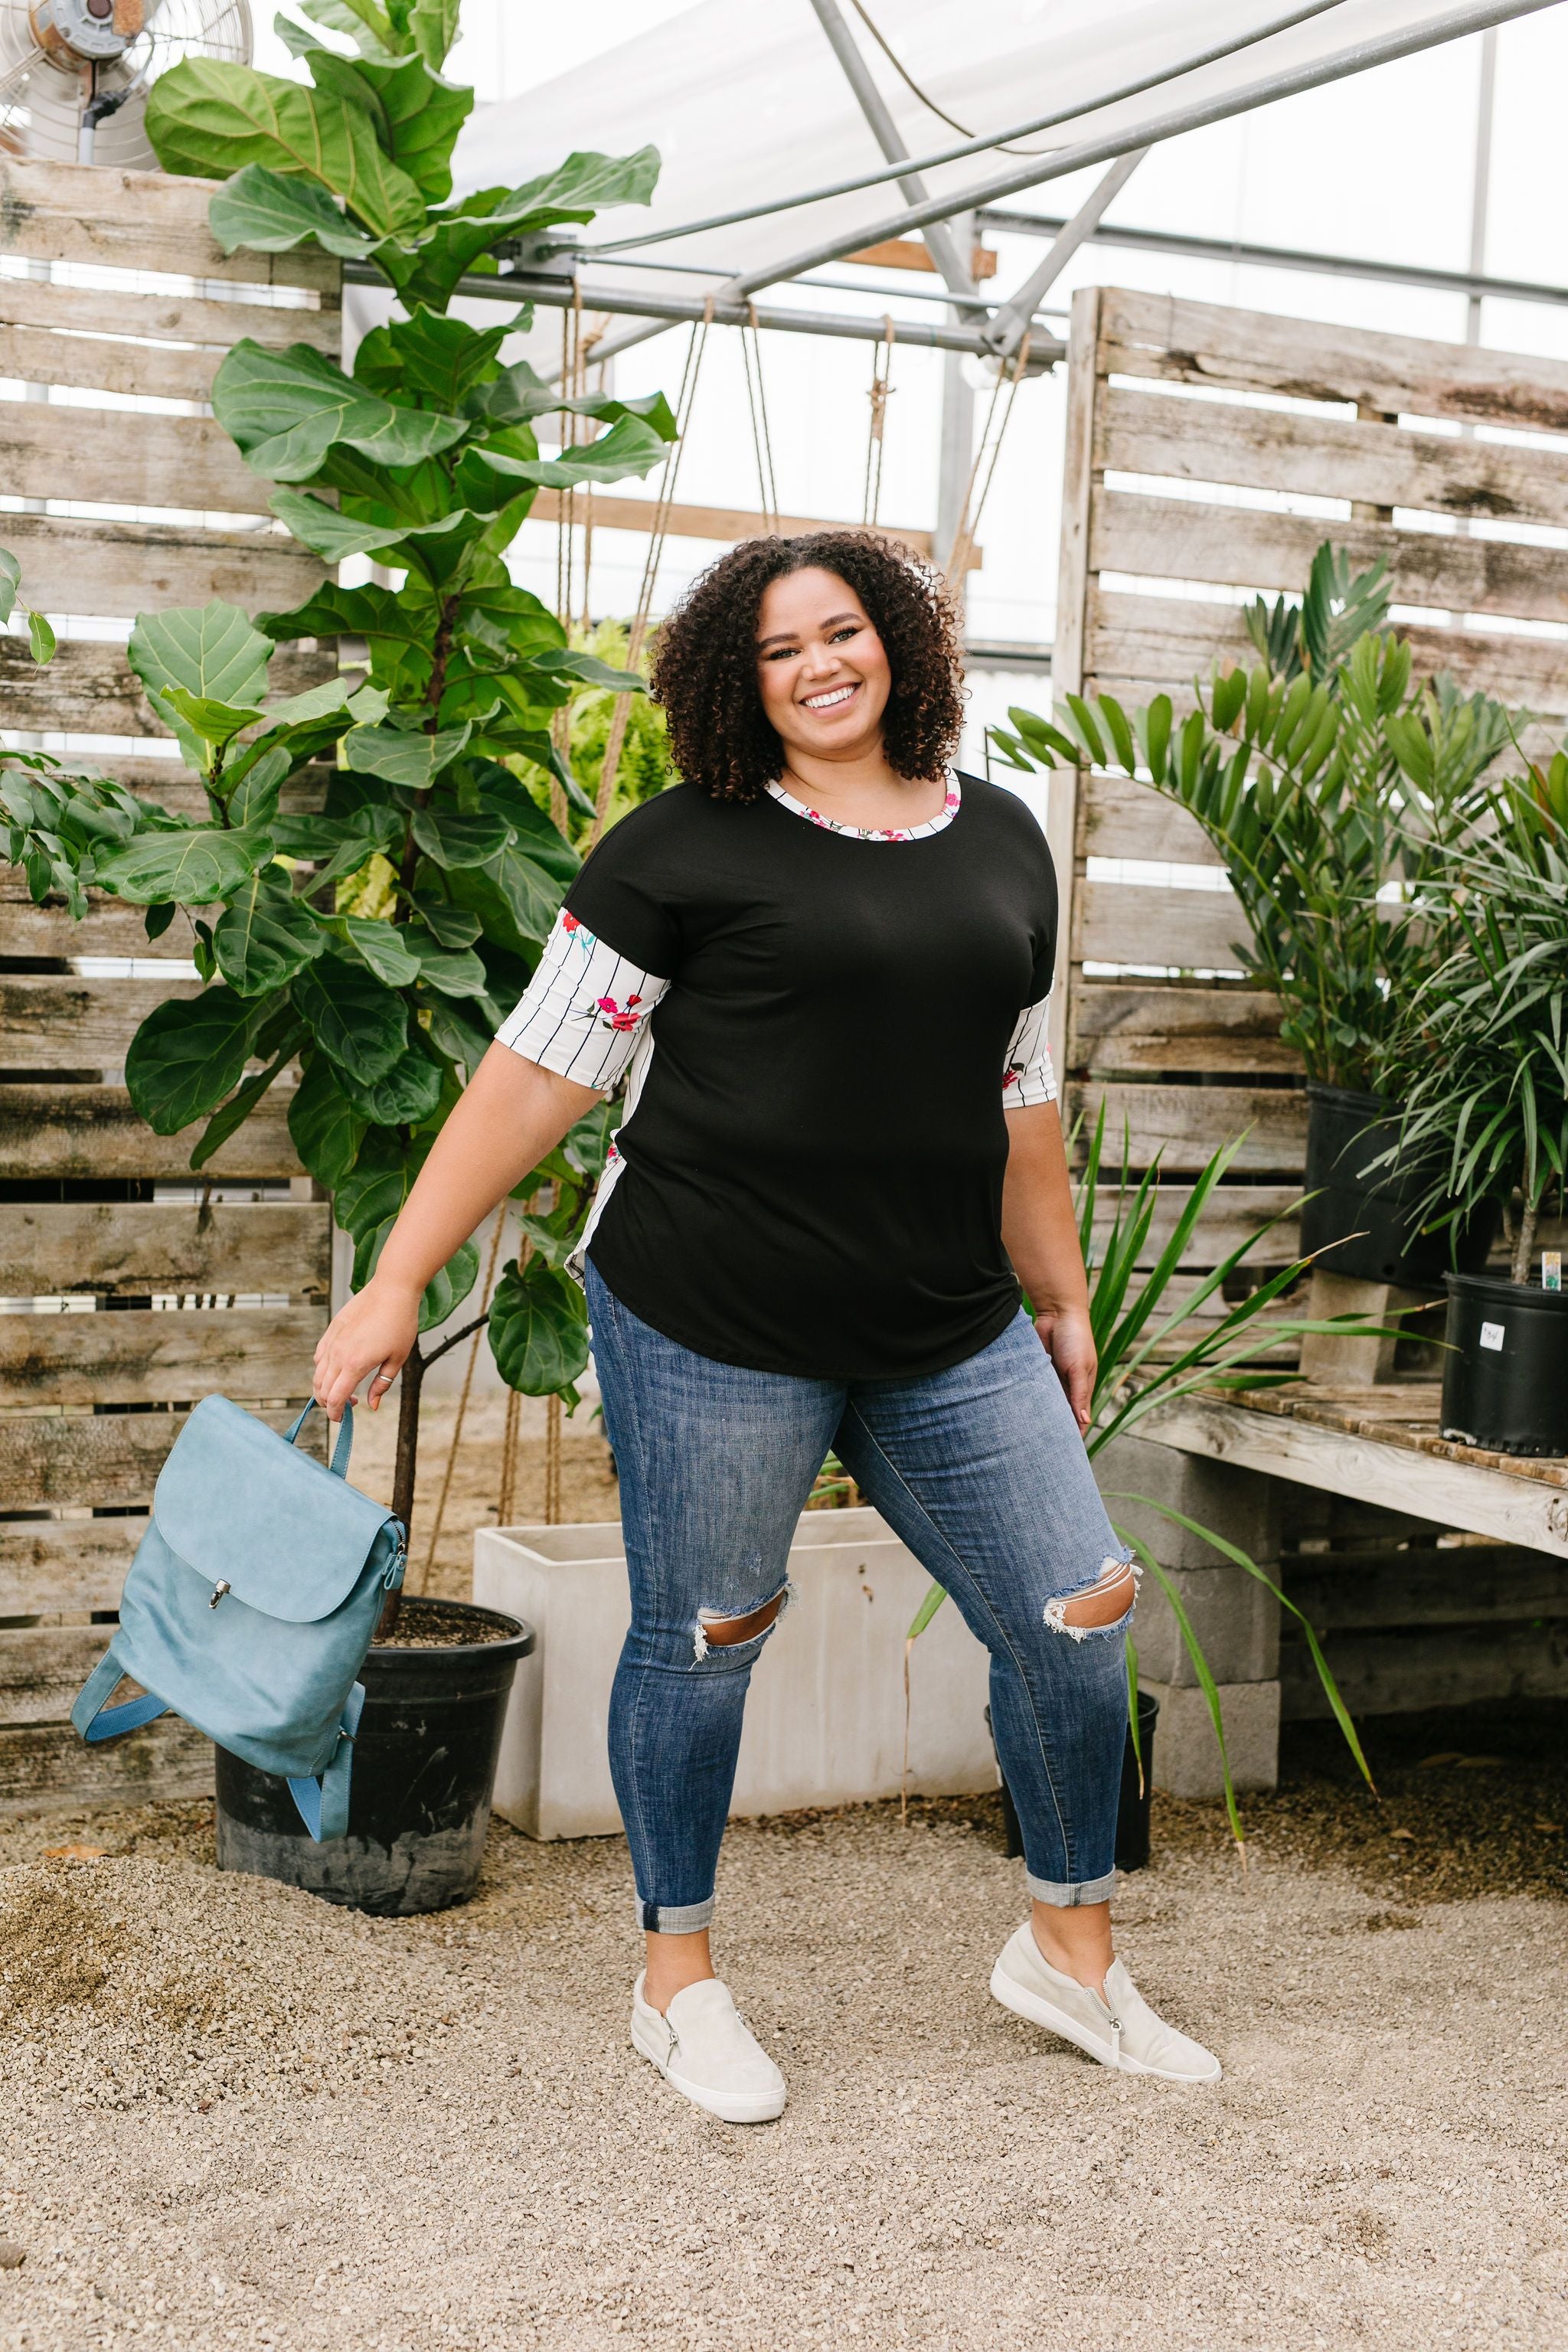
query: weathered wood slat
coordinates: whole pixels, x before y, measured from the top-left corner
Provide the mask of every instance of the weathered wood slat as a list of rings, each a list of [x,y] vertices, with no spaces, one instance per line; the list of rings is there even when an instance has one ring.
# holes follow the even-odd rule
[[[87,912],[79,919],[71,917],[62,902],[51,899],[37,907],[26,896],[26,880],[19,869],[0,866],[0,959],[51,959],[57,961],[101,956],[144,958],[185,964],[191,961],[192,932],[180,919],[155,940],[147,940],[143,908],[98,892],[89,892]],[[9,1058],[7,1039],[0,1038],[5,1067],[28,1066]]]
[[[1568,1506],[1563,1464],[1526,1461],[1506,1469],[1495,1458],[1430,1442],[1396,1424],[1350,1430],[1255,1406],[1194,1397],[1161,1409],[1140,1423],[1141,1433],[1189,1452],[1419,1517],[1432,1526],[1460,1528],[1568,1559]]]
[[[1232,985],[1191,986],[1102,981],[1074,975],[1068,1066],[1131,1076],[1168,1071],[1300,1075],[1300,1056],[1279,1036],[1279,1003],[1270,992]]]
[[[1184,809],[1152,786],[1121,776],[1087,772],[1080,778],[1079,856],[1216,867],[1224,861],[1197,821]]]
[[[1090,594],[1090,688],[1106,687],[1132,709],[1159,690],[1173,690],[1178,712],[1191,705],[1182,690],[1194,676],[1204,676],[1215,657],[1249,664],[1257,657],[1238,607],[1200,600],[1131,593],[1095,587]],[[1447,668],[1467,693],[1482,688],[1504,701],[1559,713],[1568,709],[1568,642],[1513,633],[1494,634],[1402,625],[1417,673],[1429,676]],[[1322,523],[1302,526],[1314,549],[1325,536]],[[1194,577],[1178,570],[1173,559],[1167,567],[1170,576]],[[1270,524],[1284,526],[1299,519],[1269,517]],[[1484,541],[1444,541],[1433,544],[1480,546]]]
[[[0,1728],[0,1802],[17,1814],[44,1813],[89,1807],[132,1806],[157,1801],[209,1796],[213,1784],[212,1744],[181,1718],[171,1715],[123,1738],[89,1748],[69,1723]]]
[[[1568,452],[1549,446],[1529,448],[1372,422],[1107,388],[1101,409],[1099,457],[1105,470],[1318,496],[1485,520],[1521,520],[1539,525],[1568,526]],[[1531,551],[1549,565],[1561,551],[1539,547]]]
[[[0,276],[0,326],[102,340],[88,346],[107,354],[147,350],[148,342],[209,348],[201,358],[211,374],[224,352],[243,336],[273,349],[301,341],[333,357],[341,351],[342,314],[336,304],[322,308],[244,299],[250,289],[237,286],[231,299],[136,292],[128,287],[108,289]],[[132,383],[126,389],[153,390],[148,383]]]
[[[228,257],[212,237],[205,215],[216,183],[153,173],[0,158],[0,250],[31,259],[84,261],[114,268],[229,281],[304,287],[335,295],[342,278],[338,263],[312,248],[267,256],[243,249]]]
[[[1210,1270],[1247,1240],[1262,1234],[1253,1255],[1258,1267],[1272,1267],[1294,1261],[1299,1246],[1299,1220],[1289,1213],[1300,1196],[1296,1185],[1222,1184],[1212,1192],[1192,1240],[1179,1263],[1183,1270]],[[1152,1265],[1168,1244],[1174,1226],[1192,1197],[1191,1187],[1177,1183],[1161,1183],[1148,1242],[1139,1265]],[[1121,1137],[1108,1132],[1094,1230],[1098,1241],[1109,1235],[1115,1207],[1111,1186],[1120,1170]]]
[[[212,417],[160,415],[72,405],[66,425],[60,410],[47,403],[0,402],[0,475],[11,491],[23,496],[91,500],[152,508],[266,514],[273,484],[247,466],[223,428]]]
[[[1449,418],[1551,432],[1568,432],[1568,364],[1561,360],[1402,336],[1123,289],[1100,289],[1100,367],[1105,373],[1359,404],[1381,413]]]
[[[1079,880],[1074,893],[1072,955],[1077,961],[1202,971],[1244,970],[1236,944],[1250,940],[1249,926],[1232,889],[1163,888],[1085,877]]]
[[[0,1520],[0,1617],[118,1609],[124,1576],[149,1522],[145,1516],[69,1519]]]
[[[289,610],[312,594],[324,577],[323,566],[296,542],[270,530],[251,532],[205,530],[198,526],[115,523],[50,515],[14,514],[5,519],[5,542],[18,558],[27,598],[37,609],[56,614],[88,613],[96,616],[133,618],[138,612],[176,604],[204,604],[216,597],[250,610]]]
[[[1345,1633],[1324,1641],[1324,1653],[1351,1716],[1358,1719],[1479,1702],[1568,1696],[1568,1621],[1525,1628],[1494,1624],[1482,1629],[1407,1626],[1392,1633]],[[1331,1711],[1304,1642],[1282,1639],[1279,1664],[1282,1720],[1326,1718]]]
[[[0,1054],[6,1066],[40,1072],[50,1069],[122,1068],[128,1045],[141,1022],[159,1003],[171,997],[187,998],[201,992],[197,980],[94,979],[16,975],[0,971]]]
[[[1386,556],[1399,603],[1464,614],[1491,613],[1520,620],[1561,620],[1563,550],[1488,537],[1401,530],[1363,520],[1301,516],[1105,488],[1096,494],[1092,528],[1096,571],[1209,583],[1272,593],[1304,589],[1315,551],[1328,538],[1363,567]],[[1528,659],[1537,646],[1551,645],[1561,667],[1568,658],[1563,641],[1474,633],[1469,638],[1489,650],[1495,666],[1508,664],[1522,644]],[[1226,636],[1247,645],[1239,609],[1203,602],[1191,609],[1210,615]],[[1448,631],[1426,629],[1421,641],[1447,636]]]
[[[324,1307],[213,1310],[136,1310],[64,1314],[0,1315],[0,1393],[25,1404],[53,1405],[194,1402],[215,1391],[239,1398],[302,1394],[310,1386],[314,1350],[327,1319]],[[242,1276],[248,1286],[255,1277],[247,1265]]]
[[[0,1414],[0,1509],[16,1510],[47,1507],[148,1505],[158,1472],[188,1418],[184,1412],[156,1411],[143,1413]],[[281,1433],[294,1418],[293,1412],[268,1412],[260,1416]]]
[[[1304,1164],[1307,1097],[1294,1088],[1123,1084],[1070,1083],[1068,1091],[1068,1118],[1081,1113],[1091,1127],[1104,1100],[1106,1133],[1114,1138],[1119,1158],[1125,1122],[1130,1162],[1136,1171],[1149,1167],[1157,1158],[1168,1174],[1198,1173],[1222,1142],[1240,1138],[1240,1148],[1231,1164],[1238,1177],[1255,1174],[1285,1175]]]
[[[136,344],[0,325],[0,376],[31,383],[121,394],[132,394],[199,404],[206,403],[221,352],[160,343]],[[79,404],[71,404],[71,415],[81,413]]]
[[[1500,1623],[1568,1615],[1568,1565],[1539,1552],[1503,1547],[1440,1549],[1426,1545],[1387,1553],[1292,1559],[1283,1580],[1290,1597],[1321,1634],[1426,1625]]]
[[[70,1708],[81,1685],[104,1652],[110,1629],[103,1626],[58,1627],[0,1630],[0,1724],[8,1727],[68,1721]]]
[[[202,1132],[197,1125],[169,1137],[157,1137],[133,1112],[123,1087],[110,1085],[0,1085],[0,1179],[29,1181],[50,1179],[114,1179],[136,1176],[193,1181],[188,1158]],[[295,1178],[303,1172],[286,1127],[290,1091],[280,1078],[241,1128],[221,1147],[202,1174],[218,1180]]]
[[[8,728],[122,736],[166,736],[120,645],[90,640],[64,640],[47,667],[34,665],[18,639],[0,637],[0,698]],[[284,647],[274,656],[269,672],[269,690],[274,699],[300,691],[331,675],[336,663],[331,654]]]
[[[331,1276],[331,1216],[324,1202],[0,1202],[0,1296],[25,1297],[101,1292],[116,1295],[275,1293],[316,1299],[327,1297]],[[84,1334],[84,1352],[100,1343]]]

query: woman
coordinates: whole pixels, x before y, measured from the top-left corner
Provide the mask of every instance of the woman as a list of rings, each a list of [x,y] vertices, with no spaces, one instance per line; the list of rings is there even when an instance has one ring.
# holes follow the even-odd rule
[[[626,816],[593,853],[572,887],[532,982],[439,1135],[368,1285],[337,1316],[319,1348],[316,1393],[335,1419],[363,1381],[374,1410],[413,1344],[422,1289],[489,1211],[623,1076],[627,1106],[584,1244],[594,1354],[619,1474],[633,1617],[613,1689],[609,1746],[647,1953],[633,1995],[632,2042],[689,2101],[734,2123],[777,2116],[786,2087],[714,1975],[708,1935],[750,1672],[787,1601],[786,1560],[798,1514],[830,1447],[989,1648],[994,1738],[1023,1828],[1032,1914],[994,1963],[994,1997],[1113,2068],[1213,2081],[1218,2062],[1154,2016],[1113,1954],[1109,1915],[1135,1571],[1107,1521],[1084,1452],[1096,1360],[1044,1021],[1056,945],[1057,889],[1042,832],[1019,799],[950,769],[963,699],[952,614],[938,583],[889,544],[856,531],[741,544],[705,572],[661,631],[652,684],[684,782]]]

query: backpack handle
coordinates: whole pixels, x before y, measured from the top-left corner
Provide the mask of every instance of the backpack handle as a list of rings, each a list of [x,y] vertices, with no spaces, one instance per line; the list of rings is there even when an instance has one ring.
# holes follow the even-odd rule
[[[353,1442],[353,1404],[345,1402],[338,1438],[329,1465],[332,1474],[346,1479]],[[290,1427],[284,1433],[286,1442],[293,1445],[310,1412],[316,1408],[319,1401],[312,1398],[305,1406]]]

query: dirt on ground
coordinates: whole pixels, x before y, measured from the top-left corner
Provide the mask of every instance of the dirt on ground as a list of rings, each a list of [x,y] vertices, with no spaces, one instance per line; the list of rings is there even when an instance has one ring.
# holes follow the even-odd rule
[[[613,2342],[743,2352],[804,2345],[1137,2347],[1137,2352],[1555,2351],[1568,2344],[1567,1709],[1529,1706],[1374,1727],[1375,1806],[1316,1729],[1291,1735],[1279,1794],[1247,1800],[1245,1872],[1217,1808],[1154,1800],[1154,1862],[1119,1887],[1119,1944],[1148,1996],[1223,2056],[1223,2082],[1191,2091],[1108,2073],[996,2007],[986,1977],[1024,1903],[991,1798],[796,1816],[732,1828],[721,1880],[720,1962],[792,2086],[784,2116],[751,2131],[717,2124],[684,2105],[627,2046],[636,1948],[626,1853],[618,1838],[541,1846],[498,1824],[476,1900],[425,1920],[375,1921],[214,1866],[210,1806],[176,1803],[0,1825],[0,2338],[6,2352],[152,2346],[173,2352],[447,2352],[447,2347],[587,2352]]]

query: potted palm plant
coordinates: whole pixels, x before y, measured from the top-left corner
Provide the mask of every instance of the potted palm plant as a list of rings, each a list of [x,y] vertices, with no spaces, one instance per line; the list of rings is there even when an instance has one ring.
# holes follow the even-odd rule
[[[1553,1198],[1561,1213],[1568,1144],[1568,757],[1559,751],[1549,765],[1497,790],[1498,826],[1483,844],[1451,860],[1446,877],[1458,944],[1412,1001],[1398,1040],[1409,1082],[1396,1150],[1432,1173],[1421,1207],[1435,1221],[1477,1218],[1485,1206],[1502,1221],[1510,1250],[1506,1272],[1450,1271],[1442,1406],[1443,1435],[1508,1454],[1568,1454],[1568,1296],[1562,1291],[1560,1252],[1537,1253],[1542,1214]]]
[[[1376,1165],[1399,1127],[1397,1031],[1405,1005],[1452,945],[1425,882],[1486,815],[1485,772],[1510,740],[1509,713],[1486,695],[1461,696],[1449,679],[1413,680],[1409,647],[1384,625],[1390,592],[1381,566],[1354,576],[1343,551],[1320,547],[1302,602],[1255,603],[1245,615],[1259,657],[1250,669],[1217,664],[1179,727],[1167,695],[1130,717],[1111,697],[1068,697],[1051,721],[1017,709],[993,740],[1015,766],[1116,765],[1187,809],[1217,849],[1251,932],[1234,945],[1238,965],[1277,995],[1282,1037],[1301,1054],[1310,1101],[1303,1251],[1331,1271],[1371,1280],[1436,1285],[1447,1264],[1483,1265],[1494,1229],[1488,1208],[1426,1234],[1415,1211],[1427,1188],[1406,1163]]]
[[[307,344],[279,352],[243,339],[219,364],[211,405],[248,463],[278,484],[273,510],[325,562],[365,557],[402,584],[325,585],[297,611],[250,615],[226,604],[138,616],[129,659],[203,788],[206,814],[193,823],[114,784],[70,776],[43,754],[14,755],[0,781],[0,847],[25,868],[35,898],[58,897],[79,915],[88,885],[143,907],[149,937],[187,924],[202,992],[156,1007],[131,1044],[125,1078],[134,1108],[162,1135],[204,1122],[190,1160],[197,1170],[296,1065],[288,1123],[298,1152],[354,1243],[354,1281],[364,1280],[434,1137],[531,969],[580,858],[530,779],[552,779],[558,806],[595,811],[554,738],[574,696],[641,691],[641,679],[571,644],[557,616],[510,581],[504,557],[540,488],[647,474],[676,432],[664,397],[567,396],[500,352],[529,310],[481,330],[450,314],[458,282],[509,241],[652,193],[658,156],[575,154],[541,179],[451,202],[451,149],[475,96],[441,75],[458,10],[422,0],[355,0],[313,15],[351,36],[355,55],[280,18],[310,86],[213,59],[186,59],[159,80],[148,110],[149,137],[167,170],[229,176],[211,199],[210,224],[224,247],[279,251],[310,243],[371,267],[395,297],[390,321],[364,337],[348,373]],[[469,1892],[479,1867],[507,1686],[525,1631],[494,1612],[415,1599],[388,1609],[370,1660],[348,1838],[317,1847],[301,1838],[285,1785],[219,1754],[219,1860],[378,1910],[429,1909]],[[558,1264],[604,1160],[609,1114],[595,1113],[519,1189],[526,1239],[485,1309],[451,1329],[479,1274],[468,1243],[428,1286],[420,1326],[447,1333],[416,1348],[402,1374],[393,1509],[413,1521],[422,1382],[434,1358],[486,1322],[501,1377],[520,1391],[568,1396],[588,1357],[584,1301]],[[303,639],[364,646],[369,667],[269,708],[267,667],[278,644]],[[532,420],[564,408],[605,429],[542,457]],[[306,814],[283,804],[283,787],[329,760],[321,804]],[[14,570],[0,564],[0,604],[15,597]]]

